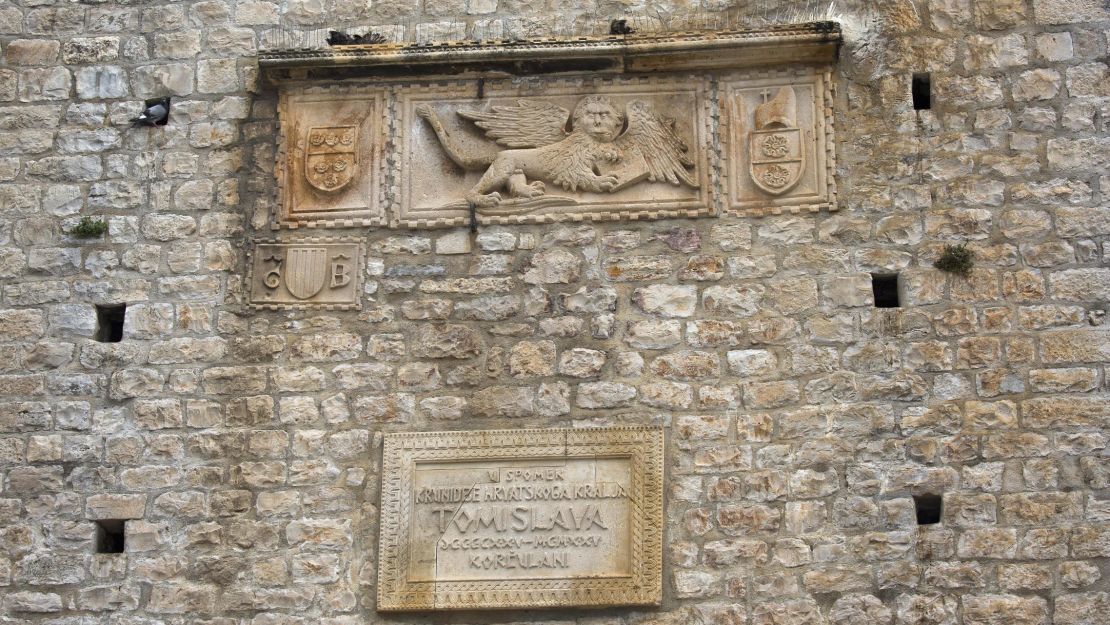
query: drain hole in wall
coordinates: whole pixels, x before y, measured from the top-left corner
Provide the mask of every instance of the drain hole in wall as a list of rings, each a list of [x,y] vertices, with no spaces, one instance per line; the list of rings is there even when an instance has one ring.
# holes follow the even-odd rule
[[[96,340],[100,342],[118,342],[122,341],[126,307],[126,304],[118,304],[114,305],[96,305],[97,323]]]
[[[926,525],[937,524],[940,522],[942,510],[942,496],[931,494],[925,494],[923,495],[916,495],[913,497],[916,515],[916,520],[918,525]]]
[[[872,274],[872,285],[875,307],[880,308],[895,308],[900,307],[900,301],[897,274]]]
[[[96,520],[96,553],[123,553],[125,548],[125,542],[124,521],[118,519]]]
[[[914,110],[927,110],[931,108],[931,75],[927,72],[922,73],[914,73],[911,80],[911,93]]]

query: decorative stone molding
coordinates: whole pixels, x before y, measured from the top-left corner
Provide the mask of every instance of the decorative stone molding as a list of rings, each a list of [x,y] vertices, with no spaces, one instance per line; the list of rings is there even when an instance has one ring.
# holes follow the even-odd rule
[[[271,84],[301,84],[308,79],[333,82],[340,79],[369,78],[380,80],[403,80],[446,77],[553,75],[571,73],[595,75],[635,74],[666,71],[684,73],[793,64],[824,64],[834,62],[842,38],[839,24],[828,21],[745,30],[677,32],[500,41],[462,41],[422,44],[412,43],[342,46],[319,49],[274,50],[260,53],[258,62],[263,78]]]
[[[825,22],[766,30],[507,42],[457,43],[428,46],[338,46],[325,51],[289,51],[262,55],[259,66],[281,90],[280,113],[282,139],[278,167],[280,199],[272,224],[276,228],[378,226],[414,228],[593,220],[602,221],[714,216],[724,212],[752,215],[836,209],[831,71],[839,29]],[[309,81],[308,87],[290,82],[297,75]],[[355,75],[359,80],[334,82]]]
[[[503,430],[387,434],[384,440],[377,607],[381,611],[637,605],[659,605],[662,597],[664,430],[647,426],[587,429]]]
[[[254,241],[247,280],[249,287],[249,303],[253,308],[270,310],[300,308],[317,308],[331,310],[355,309],[360,308],[362,245],[357,239],[320,237],[288,241],[266,240]]]

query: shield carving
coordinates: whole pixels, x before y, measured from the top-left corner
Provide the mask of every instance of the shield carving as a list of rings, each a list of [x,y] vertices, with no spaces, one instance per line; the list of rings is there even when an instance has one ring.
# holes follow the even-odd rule
[[[327,249],[316,247],[299,247],[288,249],[287,254],[287,263],[285,275],[285,285],[289,292],[298,299],[308,299],[317,294],[323,287],[327,278]]]
[[[321,192],[334,193],[346,188],[358,175],[358,161],[357,156],[358,126],[336,126],[334,127],[312,127],[307,130],[304,170],[306,179],[310,185]]]
[[[805,169],[805,151],[803,147],[801,130],[797,128],[773,128],[762,130],[753,130],[750,134],[750,152],[749,169],[752,180],[763,191],[772,195],[780,195],[792,189],[800,180]]]

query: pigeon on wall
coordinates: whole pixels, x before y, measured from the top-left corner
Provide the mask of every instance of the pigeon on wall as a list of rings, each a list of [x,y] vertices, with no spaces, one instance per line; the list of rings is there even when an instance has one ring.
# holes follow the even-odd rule
[[[610,35],[627,35],[635,33],[634,29],[629,26],[626,19],[615,19],[610,22]]]
[[[364,45],[385,43],[386,39],[384,35],[374,32],[370,32],[363,35],[349,34],[338,31],[330,30],[327,40],[328,46],[345,45]]]
[[[163,97],[145,101],[144,108],[138,117],[131,119],[131,127],[146,126],[165,126],[168,122],[169,114],[171,103],[171,97]]]

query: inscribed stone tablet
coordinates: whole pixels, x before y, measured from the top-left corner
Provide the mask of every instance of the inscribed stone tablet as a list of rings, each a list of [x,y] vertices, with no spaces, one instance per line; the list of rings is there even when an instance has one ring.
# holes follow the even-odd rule
[[[386,436],[384,453],[378,610],[459,609],[641,605],[657,605],[661,599],[663,432],[658,428],[601,428],[591,429],[515,430],[392,434]]]

